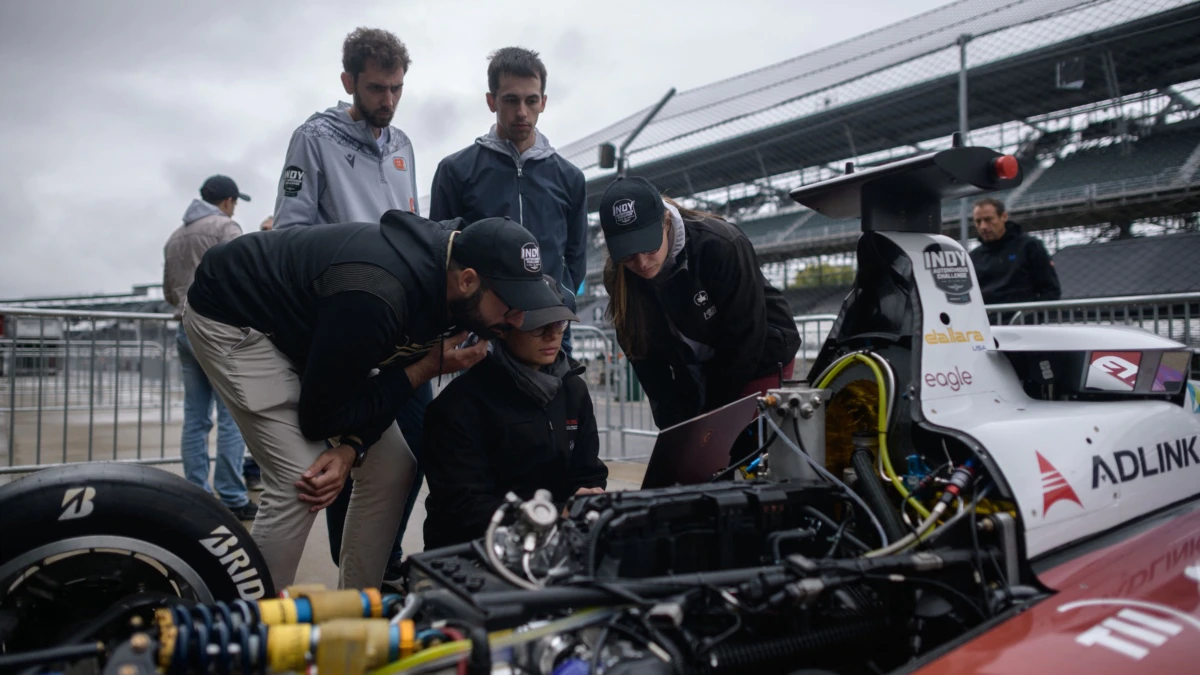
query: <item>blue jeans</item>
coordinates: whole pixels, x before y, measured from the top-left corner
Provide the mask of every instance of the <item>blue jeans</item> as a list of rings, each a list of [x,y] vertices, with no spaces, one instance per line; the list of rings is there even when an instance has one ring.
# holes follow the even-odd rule
[[[248,503],[246,487],[242,479],[243,459],[245,452],[244,441],[236,424],[197,361],[181,323],[176,339],[184,386],[184,415],[181,443],[181,454],[185,477],[210,493],[209,474],[208,436],[213,426],[212,413],[215,404],[217,420],[217,458],[213,481],[217,495],[228,508],[239,508]]]
[[[421,464],[425,410],[433,397],[432,383],[426,383],[414,391],[412,396],[400,408],[397,414],[397,423],[417,463],[412,486],[408,496],[403,517],[394,541],[386,578],[392,578],[403,558],[403,537],[423,480]],[[331,553],[334,563],[338,565],[345,517],[353,487],[353,480],[348,479],[342,491],[333,503],[326,510],[327,523]]]

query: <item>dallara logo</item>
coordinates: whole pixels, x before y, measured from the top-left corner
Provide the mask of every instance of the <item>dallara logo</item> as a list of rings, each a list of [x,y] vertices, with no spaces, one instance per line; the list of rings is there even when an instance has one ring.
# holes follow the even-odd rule
[[[966,331],[964,332],[949,330],[943,332],[935,330],[926,333],[924,337],[926,342],[931,345],[959,343],[984,342],[984,338],[981,332],[977,331]]]

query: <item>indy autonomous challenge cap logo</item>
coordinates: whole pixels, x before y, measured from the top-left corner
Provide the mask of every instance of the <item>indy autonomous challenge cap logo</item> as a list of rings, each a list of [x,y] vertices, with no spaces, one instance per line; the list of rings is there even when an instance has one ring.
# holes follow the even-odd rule
[[[525,269],[531,272],[536,273],[541,271],[541,265],[540,252],[537,244],[531,242],[524,245],[521,251],[522,258]]]
[[[966,304],[970,302],[970,292],[972,284],[967,251],[960,249],[945,249],[939,244],[931,244],[923,250],[924,268],[930,271],[936,287],[946,294],[947,301],[953,304]]]
[[[627,198],[619,200],[613,204],[612,210],[615,222],[620,225],[627,225],[635,221],[637,217],[634,201]]]

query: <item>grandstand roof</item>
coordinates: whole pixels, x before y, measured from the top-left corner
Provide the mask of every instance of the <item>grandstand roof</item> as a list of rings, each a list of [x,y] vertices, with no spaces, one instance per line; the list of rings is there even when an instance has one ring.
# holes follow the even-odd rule
[[[1057,88],[1053,70],[1061,58],[1106,50],[1125,54],[1118,71],[1123,91],[1151,89],[1200,78],[1200,40],[1193,39],[1200,25],[1200,3],[1184,4],[1184,0],[1133,3],[1122,0],[962,0],[803,56],[675,95],[630,147],[632,172],[650,178],[660,189],[678,195],[685,195],[949,135],[957,126],[957,49],[949,49],[962,34],[973,36],[969,54],[972,129],[1111,98],[1111,90],[1098,61],[1090,62],[1085,86],[1079,89]],[[613,174],[598,168],[597,147],[604,142],[620,143],[647,112],[648,108],[560,149],[561,153],[586,171],[591,209]],[[1024,92],[1018,101],[1006,95],[1018,87]],[[1033,22],[1041,22],[1042,31],[1025,28]]]
[[[1053,259],[1063,290],[1063,299],[1069,299],[1193,292],[1200,291],[1200,267],[1196,263],[1200,258],[1200,232],[1119,240],[1104,243],[1072,246],[1061,249]]]

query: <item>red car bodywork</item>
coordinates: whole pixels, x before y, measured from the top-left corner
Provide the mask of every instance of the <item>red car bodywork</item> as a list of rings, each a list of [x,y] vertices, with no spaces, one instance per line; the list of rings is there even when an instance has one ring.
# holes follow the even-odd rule
[[[1200,508],[1192,505],[1175,511],[1169,519],[1040,572],[1039,579],[1056,593],[916,671],[920,675],[978,674],[983,675],[1032,675],[1037,673],[1105,675],[1109,673],[1152,673],[1159,675],[1200,673]]]

